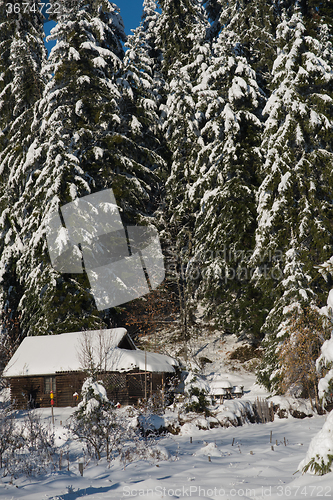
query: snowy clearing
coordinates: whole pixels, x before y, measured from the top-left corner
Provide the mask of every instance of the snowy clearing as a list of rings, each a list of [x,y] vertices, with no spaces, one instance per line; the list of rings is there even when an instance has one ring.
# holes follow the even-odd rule
[[[161,498],[224,499],[263,499],[333,497],[333,472],[323,476],[303,475],[297,471],[299,463],[304,459],[312,437],[322,428],[327,416],[316,416],[301,420],[290,417],[265,424],[247,424],[241,427],[223,428],[204,430],[188,427],[188,434],[161,437],[154,443],[160,448],[162,456],[170,458],[158,462],[154,459],[137,461],[125,465],[116,459],[110,465],[104,460],[97,462],[92,460],[84,465],[83,478],[80,474],[78,462],[82,455],[82,448],[79,443],[71,442],[69,470],[65,453],[62,462],[62,470],[35,477],[20,477],[11,481],[10,477],[2,478],[0,484],[0,500],[22,499],[29,500],[74,500],[82,497],[91,500],[133,498],[154,499]],[[55,408],[55,430],[58,446],[64,446],[65,430],[63,426],[74,408]],[[45,423],[51,423],[51,409],[38,410]]]

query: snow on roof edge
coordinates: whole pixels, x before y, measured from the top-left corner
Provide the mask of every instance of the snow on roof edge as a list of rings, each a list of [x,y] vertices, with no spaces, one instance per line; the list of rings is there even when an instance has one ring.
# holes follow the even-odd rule
[[[92,341],[96,359],[98,359],[98,352],[100,346],[101,333],[108,347],[107,371],[129,371],[133,369],[144,370],[146,365],[147,371],[173,373],[178,364],[176,360],[167,356],[155,353],[146,352],[146,362],[144,351],[138,350],[132,341],[135,350],[128,350],[117,347],[128,332],[125,328],[114,328],[116,329],[95,330],[83,332],[72,332],[55,335],[27,337],[23,340],[19,347],[5,368],[2,375],[5,378],[11,378],[31,376],[47,376],[67,372],[76,372],[83,371],[79,353],[82,348],[82,340],[86,334]]]

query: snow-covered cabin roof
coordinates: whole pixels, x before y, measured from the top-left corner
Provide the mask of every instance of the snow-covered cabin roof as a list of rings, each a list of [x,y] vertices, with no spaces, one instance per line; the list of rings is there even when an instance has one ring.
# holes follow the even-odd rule
[[[82,357],[85,340],[90,344],[96,366],[100,361],[102,352],[103,362],[103,368],[107,371],[129,371],[135,369],[146,370],[152,372],[162,372],[171,373],[175,371],[174,366],[177,366],[177,361],[169,356],[147,352],[137,349],[128,334],[125,328],[66,333],[57,335],[26,337],[22,342],[4,370],[3,377],[9,378],[27,376],[53,375],[57,373],[71,371],[82,371],[83,367]],[[127,344],[127,348],[122,348],[123,344]]]

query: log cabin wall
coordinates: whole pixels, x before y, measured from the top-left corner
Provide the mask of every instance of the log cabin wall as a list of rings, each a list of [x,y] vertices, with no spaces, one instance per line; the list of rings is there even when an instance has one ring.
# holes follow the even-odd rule
[[[42,376],[34,377],[28,377],[10,378],[11,401],[16,408],[25,409],[30,407],[43,408],[51,406],[50,394],[46,382],[46,378],[51,378]],[[80,394],[83,382],[86,377],[82,372],[59,373],[51,377],[55,379],[54,402],[54,406],[63,407],[77,405],[78,398],[72,396],[76,392]]]
[[[34,407],[43,407],[50,406],[50,395],[44,394],[44,377],[40,376],[41,377],[17,377],[10,379],[11,401],[16,408],[23,409]]]
[[[56,387],[55,406],[61,407],[72,406],[76,406],[80,400],[81,391],[84,380],[87,378],[87,375],[82,372],[67,372],[67,373],[56,374]],[[78,397],[73,395],[77,392]]]
[[[147,372],[145,381],[145,375],[144,371],[134,370],[131,372],[108,372],[100,375],[100,379],[103,380],[109,400],[124,405],[133,404],[137,404],[139,399],[144,399],[145,395],[145,385],[148,398],[162,388],[162,381],[166,384],[170,374],[154,373]],[[48,390],[49,386],[45,376],[14,377],[10,379],[11,395],[11,400],[15,407],[22,409],[33,407],[42,408],[51,406],[50,397]],[[54,406],[59,407],[76,406],[80,400],[82,384],[88,376],[82,372],[65,372],[54,375],[56,387],[54,391]],[[79,397],[74,396],[75,393],[79,393]]]

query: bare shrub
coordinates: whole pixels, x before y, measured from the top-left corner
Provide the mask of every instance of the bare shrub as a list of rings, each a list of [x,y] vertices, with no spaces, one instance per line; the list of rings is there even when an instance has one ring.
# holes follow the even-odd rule
[[[3,476],[10,475],[14,477],[21,474],[32,475],[37,475],[55,467],[55,459],[56,453],[54,443],[54,434],[50,429],[42,424],[39,414],[35,411],[27,411],[22,424],[18,420],[19,413],[9,406],[0,410],[0,444],[1,470]]]

